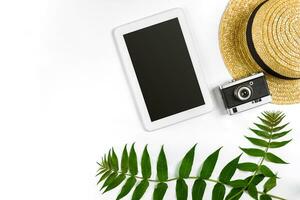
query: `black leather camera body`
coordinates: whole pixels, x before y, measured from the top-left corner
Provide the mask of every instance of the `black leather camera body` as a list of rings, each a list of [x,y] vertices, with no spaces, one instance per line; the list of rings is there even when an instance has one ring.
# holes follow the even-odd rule
[[[225,106],[227,110],[230,115],[238,113],[258,106],[271,102],[272,98],[268,87],[266,79],[263,73],[259,73],[239,80],[234,80],[224,85],[220,86],[220,90]]]

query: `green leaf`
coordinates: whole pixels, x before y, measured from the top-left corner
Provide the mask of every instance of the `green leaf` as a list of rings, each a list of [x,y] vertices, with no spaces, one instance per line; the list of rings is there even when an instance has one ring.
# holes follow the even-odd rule
[[[239,200],[243,194],[243,188],[233,188],[228,194],[225,199],[226,200],[230,200],[228,199],[233,200]]]
[[[101,190],[107,186],[117,177],[118,173],[116,172],[112,172],[114,173],[110,174],[103,184],[100,190]]]
[[[277,133],[272,135],[272,139],[275,139],[273,140],[278,139],[286,135],[291,131],[292,131],[292,129],[290,130],[279,133]]]
[[[212,193],[212,200],[223,200],[225,195],[226,189],[224,185],[219,183],[217,183],[214,187]]]
[[[265,194],[264,194],[260,196],[260,200],[272,200],[272,199],[269,195]]]
[[[103,159],[102,163],[103,161],[103,166],[106,168],[110,168],[108,162],[107,155],[104,155]]]
[[[265,176],[268,177],[272,177],[276,175],[267,167],[268,166],[263,165],[260,167],[260,169],[261,173]]]
[[[137,186],[134,191],[133,193],[132,200],[140,200],[142,198],[146,191],[149,186],[149,184],[148,180],[142,180]]]
[[[196,145],[194,145],[191,150],[188,151],[184,157],[181,163],[179,170],[179,177],[184,178],[190,177],[189,176],[192,169],[194,158],[194,156]]]
[[[127,173],[128,171],[128,161],[129,163],[128,159],[128,155],[127,146],[126,144],[123,150],[121,162],[121,169],[122,173]]]
[[[203,179],[207,179],[211,177],[212,174],[215,167],[216,163],[218,159],[219,153],[221,149],[220,147],[218,150],[217,150],[209,156],[208,156],[204,162],[200,173],[200,177]]]
[[[149,154],[147,149],[147,145],[144,149],[142,156],[141,165],[142,175],[144,179],[147,179],[151,177],[151,163]]]
[[[132,175],[137,175],[138,171],[137,158],[136,152],[134,148],[134,144],[133,144],[130,151],[129,158],[129,170]]]
[[[254,199],[258,199],[258,194],[256,186],[254,184],[250,184],[247,189],[248,192],[250,196],[254,198]]]
[[[113,169],[112,164],[112,158],[111,151],[110,149],[107,157],[107,164],[109,169]]]
[[[219,179],[221,182],[226,183],[230,182],[230,181],[236,170],[238,165],[239,160],[241,156],[241,155],[239,156],[238,157],[234,159],[225,166],[222,170],[220,174]]]
[[[102,181],[108,177],[111,173],[111,171],[108,171],[104,173],[99,180],[97,184],[97,185]]]
[[[131,191],[134,186],[136,182],[136,178],[135,177],[131,177],[129,178],[128,178],[126,182],[122,188],[120,193],[119,194],[117,198],[117,200],[119,200],[124,197]]]
[[[153,198],[153,200],[161,200],[163,199],[168,188],[168,185],[165,183],[158,183],[154,191]]]
[[[264,151],[260,149],[250,148],[239,148],[248,155],[250,156],[259,157],[263,157],[265,156],[265,152]]]
[[[165,154],[163,147],[162,145],[161,151],[160,151],[157,163],[157,176],[159,181],[163,182],[167,180],[168,178],[168,166]]]
[[[234,188],[238,188],[245,187],[248,185],[247,181],[239,179],[240,180],[237,180],[231,181],[227,184]]]
[[[262,174],[257,174],[259,175],[255,175],[254,179],[253,176],[251,176],[245,179],[245,182],[246,180],[249,184],[250,179],[251,181],[252,179],[251,184],[256,185],[257,185],[262,181],[264,181],[262,180],[266,177]]]
[[[281,123],[281,122],[285,117],[285,115],[284,114],[280,114],[282,115],[278,117],[273,124],[274,127],[275,125],[275,127]]]
[[[118,186],[125,180],[126,176],[123,174],[121,174],[113,180],[107,187],[103,193],[105,193],[113,189]]]
[[[176,183],[176,194],[177,200],[187,200],[188,194],[188,187],[184,180],[181,178],[179,178]]]
[[[245,136],[252,144],[263,147],[268,147],[269,143],[267,141],[255,138]]]
[[[197,179],[194,183],[193,185],[192,192],[192,199],[195,200],[202,200],[203,198],[203,197],[205,190],[206,186],[206,182],[205,181],[201,179]]]
[[[270,133],[272,131],[271,128],[270,128],[267,126],[255,123],[254,123],[257,127],[263,131],[264,131],[268,133]]]
[[[275,128],[274,127],[273,132],[277,132],[282,130],[283,129],[288,125],[290,124],[288,123],[287,123],[283,125]]]
[[[269,147],[272,148],[278,148],[282,147],[286,145],[293,140],[287,140],[289,141],[275,142],[271,142]]]
[[[275,155],[271,153],[266,153],[266,159],[270,162],[281,164],[289,164],[283,160]]]
[[[269,120],[264,119],[260,117],[258,117],[263,123],[264,124],[269,127],[273,126],[273,123]]]
[[[120,170],[119,169],[118,163],[118,159],[116,154],[113,148],[112,149],[111,162],[113,170],[116,171]]]
[[[286,115],[282,113],[280,117],[276,119],[276,121],[274,125],[275,126],[276,126],[281,123],[281,122],[286,116]]]
[[[253,129],[250,128],[250,130],[258,136],[262,137],[266,139],[270,139],[271,135],[267,132],[259,130]]]
[[[267,119],[272,122],[277,122],[280,118],[281,117],[285,115],[283,113],[278,111],[279,112],[269,111],[271,112],[267,111],[263,113],[262,113],[265,117]]]
[[[272,118],[269,112],[263,112],[262,115],[268,120],[273,122],[274,120],[273,116]]]
[[[242,163],[238,164],[238,167],[237,168],[242,171],[246,171],[253,172],[257,170],[258,166],[258,165],[254,163],[246,162],[247,163]]]
[[[264,192],[266,193],[271,190],[276,186],[276,177],[272,177],[268,179],[264,186]]]
[[[108,170],[106,169],[98,169],[98,174],[97,172],[96,177],[106,172]]]
[[[285,114],[283,112],[279,111],[277,111],[276,114],[276,116],[274,121],[277,122],[281,120],[279,119],[283,119],[285,116]]]

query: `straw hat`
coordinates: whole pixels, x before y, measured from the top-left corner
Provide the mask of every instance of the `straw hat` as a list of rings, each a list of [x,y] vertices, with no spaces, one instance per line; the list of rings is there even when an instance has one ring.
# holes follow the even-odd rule
[[[220,39],[220,47],[226,66],[234,79],[245,77],[257,72],[265,72],[268,83],[273,99],[273,103],[280,104],[287,104],[300,103],[300,0],[231,0],[223,16],[220,26],[219,41]]]

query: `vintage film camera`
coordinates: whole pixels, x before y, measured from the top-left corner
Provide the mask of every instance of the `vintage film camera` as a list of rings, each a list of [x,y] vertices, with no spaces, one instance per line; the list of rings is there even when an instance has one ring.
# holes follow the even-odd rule
[[[224,85],[220,86],[220,90],[225,106],[227,110],[230,115],[238,113],[258,106],[268,103],[272,101],[272,99],[265,77],[263,73],[259,73],[239,80],[234,80]]]

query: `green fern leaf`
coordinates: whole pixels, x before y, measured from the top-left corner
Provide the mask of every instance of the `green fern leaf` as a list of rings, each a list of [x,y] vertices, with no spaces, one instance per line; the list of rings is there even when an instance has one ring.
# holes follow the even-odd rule
[[[112,160],[111,151],[110,149],[107,157],[107,164],[109,169],[113,169],[112,164]]]
[[[283,137],[288,134],[291,130],[287,130],[289,131],[285,131],[280,133],[273,134],[272,137],[273,140],[278,139],[282,137]]]
[[[133,191],[132,200],[139,200],[143,197],[149,186],[149,181],[154,182],[158,182],[153,193],[153,200],[162,200],[164,197],[168,188],[167,182],[176,180],[176,196],[178,200],[184,200],[188,199],[188,186],[185,179],[197,178],[194,183],[191,191],[192,199],[195,200],[203,199],[206,187],[206,181],[213,182],[217,182],[214,187],[212,193],[212,200],[224,199],[226,191],[226,186],[233,187],[226,197],[227,200],[239,200],[245,191],[253,198],[257,200],[260,193],[260,200],[269,200],[272,195],[266,194],[276,186],[277,175],[272,170],[262,163],[258,165],[250,162],[239,163],[241,155],[231,161],[222,169],[218,180],[210,179],[218,159],[221,148],[210,155],[204,161],[198,177],[190,176],[194,161],[196,145],[191,148],[185,155],[179,167],[179,178],[174,178],[168,179],[168,164],[164,150],[162,145],[157,162],[157,180],[150,179],[152,174],[150,156],[146,145],[142,154],[140,166],[142,177],[137,176],[139,169],[135,148],[133,143],[128,154],[127,147],[125,144],[119,166],[119,160],[113,148],[106,154],[102,157],[101,162],[97,162],[98,168],[95,176],[99,178],[98,184],[104,180],[101,190],[104,189],[104,193],[112,190],[117,187],[123,182],[125,182],[121,190],[116,199],[119,200],[128,195],[136,184],[137,179],[142,180],[137,185]],[[291,140],[281,141],[271,141],[286,136],[290,131],[282,131],[289,124],[280,125],[285,116],[282,112],[263,112],[263,117],[259,117],[262,124],[254,123],[258,129],[249,129],[260,138],[246,136],[246,139],[256,146],[264,147],[264,150],[257,148],[239,148],[249,156],[260,157],[267,161],[280,164],[286,164],[286,162],[274,154],[268,151],[272,148],[279,148],[284,146],[291,142]],[[237,169],[244,171],[253,172],[253,175],[245,179],[231,180]],[[264,192],[257,192],[257,188],[266,176],[268,179],[264,185]],[[129,177],[126,181],[126,176],[131,176]]]
[[[273,132],[278,132],[285,128],[288,124],[289,126],[289,123],[287,123],[281,126],[277,127],[276,126],[273,130]]]
[[[271,114],[267,112],[263,112],[262,114],[268,121],[273,122],[274,122],[274,118],[269,115]]]
[[[206,186],[206,182],[205,181],[201,179],[197,179],[194,183],[193,185],[192,192],[192,199],[195,200],[202,200],[203,198],[203,197],[205,190]]]
[[[194,156],[196,145],[194,145],[186,154],[183,159],[180,166],[179,171],[179,177],[183,178],[187,178],[189,176],[192,169],[193,164],[194,160]]]
[[[203,179],[207,179],[211,177],[212,174],[215,167],[216,163],[218,159],[219,153],[221,149],[220,147],[218,150],[217,150],[209,156],[208,156],[204,162],[199,176]]]
[[[247,181],[240,179],[232,181],[231,181],[227,184],[234,188],[239,188],[246,187],[248,183],[247,182]]]
[[[226,200],[239,200],[243,194],[243,188],[233,188],[228,194],[225,199]]]
[[[133,193],[132,200],[140,200],[142,198],[146,191],[149,186],[149,184],[148,180],[142,180],[137,186],[134,191]]]
[[[263,131],[264,131],[269,133],[273,130],[267,126],[255,123],[254,123],[257,127]]]
[[[111,174],[111,171],[108,171],[104,173],[99,180],[97,184],[97,185],[105,179]]]
[[[268,147],[269,145],[269,143],[267,141],[255,138],[245,136],[245,138],[249,140],[252,144],[262,147]]]
[[[285,117],[284,113],[283,115],[282,113],[275,121],[273,124],[274,127],[275,125],[275,127],[280,124]]]
[[[176,183],[176,194],[177,200],[187,200],[188,196],[188,187],[185,181],[183,180],[185,179],[179,178]]]
[[[258,166],[258,165],[254,163],[247,162],[245,163],[239,163],[238,165],[238,169],[242,171],[246,171],[253,172],[257,170]]]
[[[102,163],[103,167],[108,169],[109,167],[107,156],[106,153],[103,158],[103,159]]]
[[[144,179],[147,179],[151,177],[151,163],[149,154],[147,149],[147,145],[144,149],[142,156],[141,165],[142,175]]]
[[[110,174],[103,184],[100,190],[104,189],[106,186],[107,186],[117,177],[118,173],[116,172],[112,172],[114,173]]]
[[[241,156],[241,155],[239,156],[228,163],[222,170],[220,174],[219,179],[222,183],[229,183],[235,172],[237,168],[239,160]]]
[[[138,171],[137,157],[136,152],[134,146],[134,144],[133,144],[130,150],[129,159],[129,170],[132,175],[137,175]]]
[[[168,188],[168,185],[165,183],[158,183],[154,191],[153,196],[153,200],[161,200],[163,199]]]
[[[276,177],[272,177],[268,179],[264,186],[264,192],[266,193],[273,189],[276,185],[277,184],[276,181]]]
[[[279,148],[284,146],[291,142],[293,140],[287,140],[289,141],[276,142],[272,142],[270,143],[269,148]]]
[[[268,132],[259,130],[253,129],[250,128],[250,130],[258,136],[266,139],[270,139],[272,137]]]
[[[264,180],[265,176],[262,174],[257,174],[259,175],[255,175],[253,179],[253,176],[248,177],[244,180],[247,181],[249,184],[250,179],[251,180],[253,181],[251,183],[255,185],[257,185],[262,181]]]
[[[106,188],[104,192],[102,193],[105,193],[113,189],[118,186],[126,179],[126,175],[125,174],[121,174],[118,176],[112,181],[111,182]]]
[[[226,189],[224,185],[220,183],[219,183],[215,184],[215,185],[212,192],[212,200],[223,200],[225,195]]]
[[[269,127],[272,127],[273,125],[272,121],[264,119],[260,117],[258,117],[263,123],[264,124]]]
[[[258,199],[258,194],[256,186],[254,184],[250,184],[247,189],[249,195],[255,199]]]
[[[128,178],[121,190],[121,191],[118,196],[116,200],[119,200],[124,197],[131,191],[134,186],[136,182],[136,178],[135,177],[131,177],[129,178]]]
[[[97,172],[96,177],[106,172],[108,170],[106,169],[98,169],[98,174]]]
[[[158,180],[162,182],[167,181],[168,177],[168,166],[164,150],[163,146],[162,145],[161,151],[160,151],[157,163],[157,174]]]
[[[260,196],[260,200],[272,200],[272,199],[269,195],[265,194],[264,194]]]
[[[260,167],[260,171],[264,176],[268,177],[272,177],[276,175],[272,172],[272,170],[267,167],[268,166],[263,165]]]
[[[263,157],[265,156],[265,152],[264,151],[260,149],[250,148],[240,148],[243,152],[250,156],[257,157]]]
[[[127,173],[128,171],[128,161],[129,163],[128,159],[128,155],[127,146],[126,144],[123,150],[121,161],[121,169],[122,173]]]
[[[279,164],[289,164],[277,156],[271,153],[266,153],[266,159],[270,162],[276,163]]]
[[[113,148],[112,147],[111,162],[112,168],[114,171],[118,171],[119,170],[118,159],[118,158]]]

